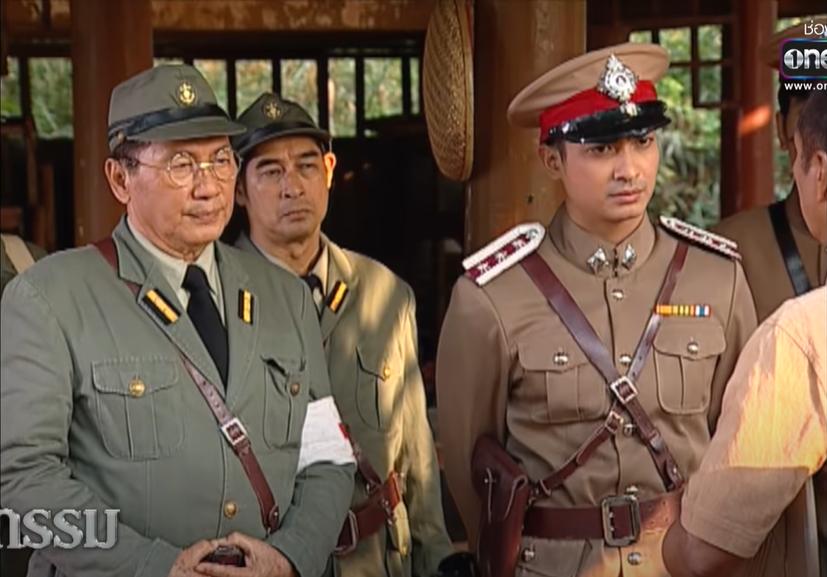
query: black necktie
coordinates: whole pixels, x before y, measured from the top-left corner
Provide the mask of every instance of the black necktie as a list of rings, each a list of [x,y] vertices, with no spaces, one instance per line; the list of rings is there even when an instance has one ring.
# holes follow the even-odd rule
[[[324,293],[322,289],[322,284],[320,279],[315,273],[310,273],[300,278],[308,285],[318,312],[320,307],[317,301],[316,290],[320,297],[320,301],[324,299]]]
[[[215,304],[212,298],[210,289],[205,273],[198,265],[188,265],[182,287],[190,293],[190,297],[187,311],[197,331],[213,360],[225,386],[227,382],[228,366],[228,352],[227,333]]]

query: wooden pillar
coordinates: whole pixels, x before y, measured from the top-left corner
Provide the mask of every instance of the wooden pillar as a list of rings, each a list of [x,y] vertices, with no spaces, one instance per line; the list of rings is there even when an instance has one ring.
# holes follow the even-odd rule
[[[730,202],[727,208],[737,211],[772,203],[774,197],[773,146],[773,70],[762,61],[759,51],[773,33],[777,10],[777,1],[756,2],[752,0],[738,0],[736,17],[740,27],[738,68],[740,91],[737,136],[739,141],[737,161],[738,171],[738,181],[734,205]]]
[[[74,181],[75,243],[79,246],[106,236],[111,232],[122,212],[122,207],[111,194],[103,172],[104,161],[109,155],[107,136],[109,97],[114,86],[134,74],[153,65],[152,12],[150,0],[71,0],[71,50],[73,70]]]
[[[473,251],[519,222],[534,221],[548,223],[562,199],[562,188],[545,173],[538,156],[539,130],[528,130],[511,127],[506,120],[506,110],[513,96],[532,80],[561,62],[583,53],[586,45],[586,0],[477,0],[475,4],[475,144],[474,174],[466,189],[465,250]]]

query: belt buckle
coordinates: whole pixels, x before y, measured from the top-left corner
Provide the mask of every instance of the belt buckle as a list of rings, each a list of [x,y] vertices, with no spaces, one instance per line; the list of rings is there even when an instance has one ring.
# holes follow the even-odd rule
[[[233,417],[223,425],[220,428],[223,435],[233,448],[237,447],[237,446],[249,438],[245,427],[237,417]]]
[[[612,408],[609,413],[605,422],[605,426],[611,435],[615,435],[624,425],[625,419],[619,412]]]
[[[641,517],[639,501],[635,495],[628,494],[605,497],[601,502],[601,512],[603,531],[603,537],[606,544],[612,547],[624,547],[635,543],[639,538],[641,526]],[[628,507],[632,529],[631,534],[626,536],[618,537],[614,535],[615,527],[613,521],[614,514],[611,509],[624,506]]]
[[[632,380],[627,376],[624,375],[612,382],[609,387],[619,401],[625,406],[635,398],[637,397],[638,391]],[[624,394],[621,389],[624,386],[628,387],[628,391]]]
[[[396,506],[402,499],[399,487],[397,475],[393,470],[389,476],[383,488],[383,494],[380,503],[385,514],[387,524],[392,526],[395,522],[395,512]]]
[[[357,547],[359,540],[359,536],[358,523],[354,512],[349,508],[345,522],[345,527],[348,527],[349,542],[344,545],[337,545],[333,552],[336,556],[341,557],[345,556],[353,552]]]

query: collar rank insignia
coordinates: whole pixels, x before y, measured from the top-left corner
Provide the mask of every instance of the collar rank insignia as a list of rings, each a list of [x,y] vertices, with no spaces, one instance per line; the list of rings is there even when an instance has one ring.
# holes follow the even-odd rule
[[[660,216],[660,223],[666,230],[697,245],[701,246],[733,259],[741,261],[741,256],[738,250],[738,246],[736,242],[724,237],[702,229],[672,217]]]
[[[466,275],[480,287],[510,268],[537,249],[545,236],[545,229],[539,222],[518,225],[496,239],[475,253],[464,259],[462,264]]]
[[[326,301],[326,305],[333,313],[337,313],[341,307],[341,306],[349,291],[347,284],[342,281],[336,281],[330,294]]]
[[[240,319],[245,323],[252,326],[254,319],[254,295],[245,289],[239,289],[238,308],[238,314]]]
[[[688,304],[658,304],[655,308],[655,313],[664,317],[698,317],[702,318],[711,316],[711,309],[710,305]]]
[[[162,322],[166,325],[172,324],[178,320],[180,314],[172,304],[156,289],[150,289],[144,296],[142,300]]]

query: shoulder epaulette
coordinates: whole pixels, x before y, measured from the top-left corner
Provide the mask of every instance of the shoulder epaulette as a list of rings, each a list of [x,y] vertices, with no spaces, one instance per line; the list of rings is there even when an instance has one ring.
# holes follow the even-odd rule
[[[545,236],[545,228],[539,223],[526,223],[515,227],[491,242],[475,253],[463,260],[463,265],[466,275],[480,287],[519,262],[538,248]]]
[[[725,237],[718,235],[682,221],[673,217],[660,216],[660,223],[666,230],[682,238],[702,247],[706,248],[733,259],[741,260],[741,256],[738,250],[738,246],[736,242]]]

